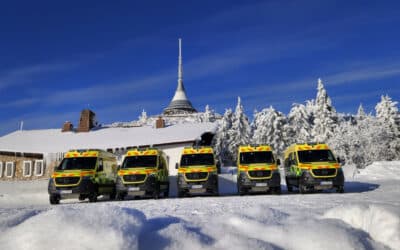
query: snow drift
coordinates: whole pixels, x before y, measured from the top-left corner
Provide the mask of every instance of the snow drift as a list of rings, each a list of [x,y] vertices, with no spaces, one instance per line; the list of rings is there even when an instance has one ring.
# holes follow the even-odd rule
[[[394,249],[400,249],[400,218],[382,207],[374,205],[366,206],[355,205],[349,206],[337,207],[330,210],[323,216],[326,218],[338,219],[343,221],[356,229],[360,229],[368,233],[373,239],[386,245]]]
[[[88,206],[84,205],[84,207],[58,207],[54,209],[38,212],[34,212],[30,217],[25,215],[20,223],[8,231],[4,232],[0,238],[0,249],[137,249],[138,245],[138,233],[145,219],[144,213],[131,208],[112,207],[112,208],[101,206]]]

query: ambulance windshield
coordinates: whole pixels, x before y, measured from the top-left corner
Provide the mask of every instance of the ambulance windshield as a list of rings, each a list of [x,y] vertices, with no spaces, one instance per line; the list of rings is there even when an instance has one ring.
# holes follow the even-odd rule
[[[149,156],[139,155],[141,156],[130,156],[126,157],[123,163],[121,168],[132,168],[151,167],[157,167],[157,156],[153,155]]]
[[[193,166],[208,165],[214,165],[214,155],[212,154],[184,154],[181,159],[180,166],[183,167]]]
[[[246,164],[265,163],[273,163],[274,161],[273,155],[271,151],[263,151],[259,152],[241,152],[240,155],[240,164]]]
[[[58,170],[88,170],[95,169],[97,158],[98,157],[77,157],[75,158],[64,158],[61,163],[57,169]]]
[[[331,151],[329,150],[301,150],[303,151],[298,151],[298,153],[299,161],[303,163],[316,162],[336,162],[336,160]]]

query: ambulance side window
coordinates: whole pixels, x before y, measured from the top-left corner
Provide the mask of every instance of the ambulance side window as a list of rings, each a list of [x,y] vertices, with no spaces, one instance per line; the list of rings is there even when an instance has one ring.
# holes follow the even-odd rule
[[[103,166],[103,159],[99,159],[98,162],[98,171],[103,171],[104,167]]]
[[[290,165],[295,165],[296,164],[295,159],[295,158],[293,151],[290,155]]]
[[[297,165],[298,165],[297,155],[298,154],[294,153],[293,154],[294,158],[293,156],[294,160],[294,164]]]

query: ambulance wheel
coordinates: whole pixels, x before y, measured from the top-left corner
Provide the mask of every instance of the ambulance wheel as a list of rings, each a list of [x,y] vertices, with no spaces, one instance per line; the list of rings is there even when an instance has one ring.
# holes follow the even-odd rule
[[[302,194],[306,194],[307,193],[307,189],[305,185],[301,184],[299,186],[299,192]]]
[[[165,198],[169,197],[169,184],[168,184],[166,189],[163,194],[164,195],[164,199]]]
[[[49,198],[50,204],[55,205],[60,203],[60,197],[57,195],[50,195]]]
[[[178,196],[179,198],[183,198],[185,196],[185,192],[182,190],[178,190]]]
[[[91,193],[90,193],[88,197],[89,198],[89,202],[96,202],[97,200],[97,193],[95,192]]]
[[[112,200],[115,200],[116,198],[116,194],[117,196],[116,191],[117,190],[113,190],[112,193],[109,194],[109,198]]]
[[[280,195],[281,193],[281,187],[279,186],[280,187],[275,187],[271,189],[271,193],[276,195]]]
[[[284,178],[286,179],[286,184],[288,192],[293,192],[293,186],[289,184],[288,178]]]
[[[126,194],[124,193],[118,192],[117,195],[117,200],[120,200],[121,201],[125,199]]]
[[[157,182],[155,185],[152,197],[155,199],[159,199],[160,195],[160,184]]]
[[[240,196],[246,195],[248,193],[243,189],[242,189],[240,185],[237,185],[238,193]]]
[[[344,186],[339,186],[336,188],[336,192],[339,193],[344,193]]]

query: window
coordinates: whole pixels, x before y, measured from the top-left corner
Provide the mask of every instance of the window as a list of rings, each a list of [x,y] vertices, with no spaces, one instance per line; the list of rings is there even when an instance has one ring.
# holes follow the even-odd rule
[[[157,165],[157,156],[129,156],[125,158],[123,164],[122,163],[122,168],[137,168],[152,167],[156,167]]]
[[[96,157],[79,157],[77,158],[64,158],[58,168],[58,170],[91,170],[95,169],[96,165],[97,159]]]
[[[30,177],[32,174],[32,161],[24,161],[23,164],[23,176],[26,177]]]
[[[14,177],[15,170],[15,166],[14,162],[6,162],[6,164],[5,173],[6,177],[10,178]]]
[[[35,163],[34,168],[34,172],[35,176],[43,176],[44,170],[44,161],[42,160],[36,160]]]
[[[247,164],[266,163],[273,163],[274,161],[274,159],[271,151],[263,151],[259,152],[250,152],[240,153],[240,164]]]
[[[300,162],[304,163],[313,162],[336,162],[336,160],[330,150],[305,150],[303,151],[298,151],[298,154]]]
[[[3,170],[4,172],[3,167],[3,162],[0,162],[0,178],[4,177],[3,176]]]
[[[180,164],[182,168],[183,167],[191,166],[208,165],[214,165],[214,158],[213,154],[184,154],[186,155],[182,155]]]

